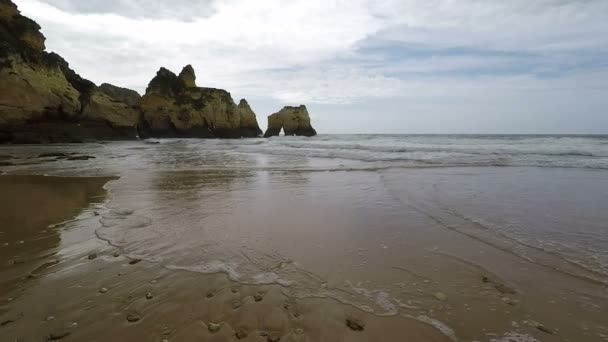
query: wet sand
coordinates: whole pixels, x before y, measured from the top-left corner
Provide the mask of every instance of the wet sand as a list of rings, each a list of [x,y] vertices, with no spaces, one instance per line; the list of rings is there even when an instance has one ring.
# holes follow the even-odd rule
[[[59,152],[95,154],[98,158],[86,161],[61,161],[40,157],[38,147],[16,147],[7,173],[48,173],[58,175],[120,175],[105,185],[109,192],[106,201],[87,205],[72,219],[53,230],[55,241],[41,247],[35,264],[13,269],[18,290],[0,294],[0,332],[12,339],[39,340],[50,336],[75,341],[135,340],[170,341],[212,340],[287,341],[604,341],[608,340],[608,324],[605,318],[608,305],[608,280],[602,272],[604,261],[606,174],[600,170],[483,167],[451,168],[359,168],[344,161],[235,153],[203,149],[196,143],[171,142],[155,145],[140,143],[59,146]],[[590,252],[574,255],[555,253],[562,250]],[[508,233],[525,233],[523,242]],[[38,186],[28,187],[27,194],[36,194]]]
[[[99,202],[104,192],[102,188],[109,178],[75,178],[28,176],[2,176],[0,180],[2,191],[0,195],[3,246],[0,250],[5,261],[0,269],[3,285],[0,291],[0,333],[5,341],[53,340],[78,341],[194,341],[375,341],[380,340],[445,341],[450,340],[433,326],[409,317],[378,317],[328,298],[295,299],[287,297],[280,285],[250,286],[231,281],[223,274],[207,275],[166,269],[156,264],[125,257],[122,251],[95,237],[94,225],[81,224],[78,231],[63,232],[62,243],[57,232],[68,227],[59,223],[77,216],[76,220],[96,221],[98,213],[94,203]]]
[[[12,291],[23,276],[27,276],[26,271],[47,262],[48,257],[54,253],[60,241],[60,226],[48,227],[70,219],[77,215],[82,208],[93,202],[102,200],[105,192],[101,187],[112,178],[104,177],[73,178],[34,176],[0,176],[0,258],[1,262],[0,267],[0,293],[4,296]]]

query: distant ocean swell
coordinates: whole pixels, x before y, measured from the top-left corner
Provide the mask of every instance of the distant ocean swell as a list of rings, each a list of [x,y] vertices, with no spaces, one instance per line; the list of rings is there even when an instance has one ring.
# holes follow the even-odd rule
[[[311,139],[305,138],[285,137],[262,140],[241,140],[230,143],[231,149],[236,152],[340,159],[370,162],[407,163],[393,166],[399,167],[434,166],[521,166],[608,169],[608,150],[605,136],[579,136],[575,137],[563,136],[459,136],[371,135],[324,135]],[[226,145],[214,144],[219,149],[226,150]]]

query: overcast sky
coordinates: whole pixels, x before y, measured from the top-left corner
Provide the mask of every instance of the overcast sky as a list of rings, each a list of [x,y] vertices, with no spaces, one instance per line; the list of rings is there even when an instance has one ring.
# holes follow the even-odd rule
[[[77,72],[99,84],[105,82],[142,91],[161,65],[178,73],[185,64],[193,64],[199,85],[227,89],[236,100],[247,98],[257,114],[261,127],[266,127],[266,116],[286,105],[307,104],[319,133],[608,133],[608,1],[604,0],[298,0],[198,0],[14,0],[22,12],[39,23],[47,39],[47,50],[61,54]]]

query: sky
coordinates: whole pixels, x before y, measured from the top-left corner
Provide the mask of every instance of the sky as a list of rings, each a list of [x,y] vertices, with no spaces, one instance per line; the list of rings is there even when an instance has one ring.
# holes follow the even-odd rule
[[[63,56],[80,75],[99,84],[105,82],[143,92],[161,65],[177,73],[188,63],[196,69],[198,86],[228,89],[236,101],[246,97],[256,114],[261,127],[266,128],[266,117],[286,105],[306,104],[315,127],[321,133],[511,133],[608,134],[608,1],[604,0],[200,0],[14,0],[23,14],[37,21],[47,39],[47,49]]]

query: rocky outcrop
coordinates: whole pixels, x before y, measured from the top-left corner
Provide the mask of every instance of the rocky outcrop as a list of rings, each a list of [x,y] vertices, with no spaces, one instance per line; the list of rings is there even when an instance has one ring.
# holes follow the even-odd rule
[[[107,83],[104,83],[99,86],[99,90],[106,95],[115,100],[126,104],[132,107],[138,107],[141,98],[140,94],[133,90],[125,88],[118,87]]]
[[[40,26],[32,20],[21,15],[15,4],[8,0],[0,0],[0,142],[29,143],[75,142],[105,139],[136,139],[136,125],[139,115],[133,102],[127,103],[122,99],[106,92],[109,87],[96,87],[94,83],[82,78],[71,69],[66,61],[58,55],[45,51],[45,38],[40,31]]]
[[[185,66],[179,75],[179,79],[183,82],[186,88],[195,88],[196,86],[196,77],[195,72],[192,66],[190,65]]]
[[[238,109],[240,118],[240,124],[239,131],[242,132],[243,136],[253,137],[257,137],[262,135],[263,131],[259,128],[257,120],[256,115],[253,111],[248,103],[245,99],[241,99],[238,105]]]
[[[285,136],[306,136],[308,137],[315,136],[317,133],[311,125],[309,113],[304,105],[297,107],[286,106],[280,111],[269,116],[268,119],[268,127],[264,137],[278,136],[283,129]]]
[[[149,84],[144,95],[141,100],[141,109],[143,114],[139,128],[140,137],[186,137],[209,138],[225,138],[258,137],[261,133],[255,115],[244,99],[237,107],[229,92],[221,89],[197,87],[195,81],[195,74],[193,68],[189,65],[182,70],[179,76],[167,69],[161,68]]]
[[[14,3],[9,0],[0,0],[0,143],[42,143],[79,142],[99,140],[119,140],[154,137],[238,138],[243,137],[256,137],[262,134],[253,111],[245,99],[235,103],[229,92],[220,89],[197,87],[195,71],[191,65],[186,66],[178,76],[165,68],[161,68],[149,84],[145,96],[141,97],[137,92],[105,83],[98,87],[94,83],[79,76],[60,55],[45,52],[45,39],[37,23],[21,15]]]

